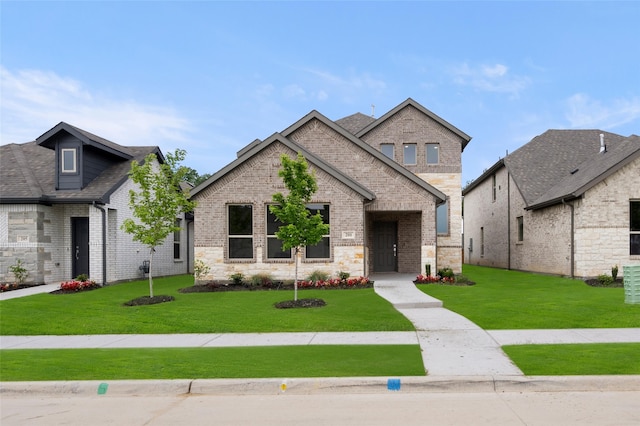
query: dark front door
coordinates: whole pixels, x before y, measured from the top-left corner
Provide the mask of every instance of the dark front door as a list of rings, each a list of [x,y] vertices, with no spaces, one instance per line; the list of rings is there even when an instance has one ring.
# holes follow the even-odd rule
[[[71,217],[72,257],[72,278],[74,278],[81,274],[85,274],[89,276],[89,217]]]
[[[374,256],[373,267],[375,272],[393,272],[397,271],[397,222],[374,222]]]

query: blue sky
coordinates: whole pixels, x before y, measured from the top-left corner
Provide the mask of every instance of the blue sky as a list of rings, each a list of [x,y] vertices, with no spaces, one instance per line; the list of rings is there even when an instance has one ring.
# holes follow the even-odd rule
[[[342,2],[94,1],[5,1],[0,1],[0,73],[0,144],[28,142],[62,120],[123,145],[159,145],[165,153],[179,147],[188,150],[185,164],[201,173],[213,173],[233,160],[244,145],[283,130],[313,109],[333,120],[358,112],[379,116],[410,97],[474,138],[463,153],[463,183],[473,180],[499,159],[548,129],[602,129],[627,136],[640,133],[640,1],[563,2],[483,1]]]

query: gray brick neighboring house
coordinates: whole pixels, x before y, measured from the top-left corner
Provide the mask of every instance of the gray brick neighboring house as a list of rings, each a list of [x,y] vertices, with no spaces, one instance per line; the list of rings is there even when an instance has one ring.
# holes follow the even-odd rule
[[[122,146],[65,123],[61,122],[32,142],[0,146],[0,282],[13,282],[14,278],[9,269],[18,259],[22,260],[29,272],[27,284],[58,283],[84,273],[101,284],[140,278],[144,275],[139,267],[149,256],[147,248],[133,241],[130,235],[121,230],[121,224],[126,218],[133,217],[128,205],[128,190],[134,187],[128,176],[132,161],[143,161],[147,154],[155,153],[158,161],[165,161],[158,147]],[[191,256],[188,229],[192,229],[192,219],[183,215],[179,219],[185,230],[169,237],[169,241],[158,248],[154,258],[154,276],[188,273]]]
[[[619,265],[619,276],[623,274],[623,265],[640,265],[640,137],[634,135],[627,137],[598,130],[549,130],[497,162],[464,190],[464,221],[465,263],[585,278],[595,277],[601,274],[611,274],[612,266]]]
[[[237,158],[190,192],[198,205],[195,212],[195,259],[201,259],[211,267],[210,279],[227,279],[232,273],[240,272],[247,276],[266,272],[278,279],[292,279],[294,275],[292,253],[281,251],[281,243],[273,236],[279,225],[268,210],[273,193],[286,190],[279,175],[281,153],[294,157],[301,152],[317,177],[318,189],[309,208],[321,212],[330,226],[330,233],[316,246],[308,248],[301,256],[300,277],[319,269],[335,276],[338,271],[348,272],[353,276],[367,276],[374,272],[422,273],[428,263],[433,273],[440,267],[450,267],[459,273],[462,264],[461,205],[461,153],[471,138],[410,98],[378,119],[358,113],[334,122],[316,111],[311,112],[284,130],[263,140],[256,140],[238,152]]]

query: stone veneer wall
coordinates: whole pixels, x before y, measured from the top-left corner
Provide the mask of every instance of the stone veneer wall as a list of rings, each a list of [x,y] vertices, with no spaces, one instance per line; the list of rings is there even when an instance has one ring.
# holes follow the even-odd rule
[[[437,269],[449,267],[453,269],[454,273],[462,273],[462,210],[461,177],[461,173],[419,173],[418,176],[448,196],[448,234],[437,234],[437,256],[436,265],[432,265],[432,273],[435,274]]]
[[[623,275],[623,266],[640,265],[640,255],[630,256],[630,241],[629,204],[631,200],[640,201],[640,159],[637,159],[586,192],[581,201],[580,206],[576,208],[576,237],[575,274],[579,277],[594,277],[601,274],[611,274],[611,267],[619,265],[619,276]]]

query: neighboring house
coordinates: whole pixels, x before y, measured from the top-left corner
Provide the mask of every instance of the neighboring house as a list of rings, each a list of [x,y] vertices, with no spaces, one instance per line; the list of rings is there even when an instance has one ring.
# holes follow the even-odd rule
[[[463,191],[465,212],[464,217],[465,263],[586,278],[611,273],[611,268],[617,265],[622,276],[622,266],[640,264],[640,137],[634,135],[627,137],[597,130],[549,130],[493,165]]]
[[[14,278],[8,268],[20,258],[29,270],[28,284],[56,283],[84,274],[102,284],[139,278],[144,275],[140,267],[149,257],[149,249],[135,241],[120,228],[124,220],[133,216],[129,206],[129,189],[136,188],[128,175],[132,161],[143,161],[147,154],[154,153],[159,161],[165,161],[159,147],[140,147],[122,146],[62,122],[32,142],[0,146],[0,282],[12,282]],[[178,232],[158,248],[154,258],[154,276],[189,273],[190,258],[188,232]],[[192,219],[184,217],[178,219],[186,231]]]
[[[286,191],[278,172],[281,166],[281,153],[294,158],[299,152],[303,155],[317,178],[318,188],[309,207],[314,213],[319,211],[330,226],[330,233],[317,245],[305,249],[301,256],[300,271],[301,277],[319,269],[334,276],[339,271],[349,272],[352,276],[368,275],[374,272],[422,273],[429,264],[433,275],[440,267],[450,267],[458,273],[461,269],[462,244],[461,227],[461,153],[471,138],[410,98],[378,119],[361,114],[355,114],[334,122],[316,111],[312,111],[286,129],[263,140],[256,140],[238,152],[238,158],[217,172],[190,193],[198,205],[195,211],[195,256],[211,267],[211,279],[225,279],[238,271],[247,276],[269,272],[274,278],[289,279],[294,277],[292,251],[283,252],[275,234],[280,224],[268,209],[274,193]]]

